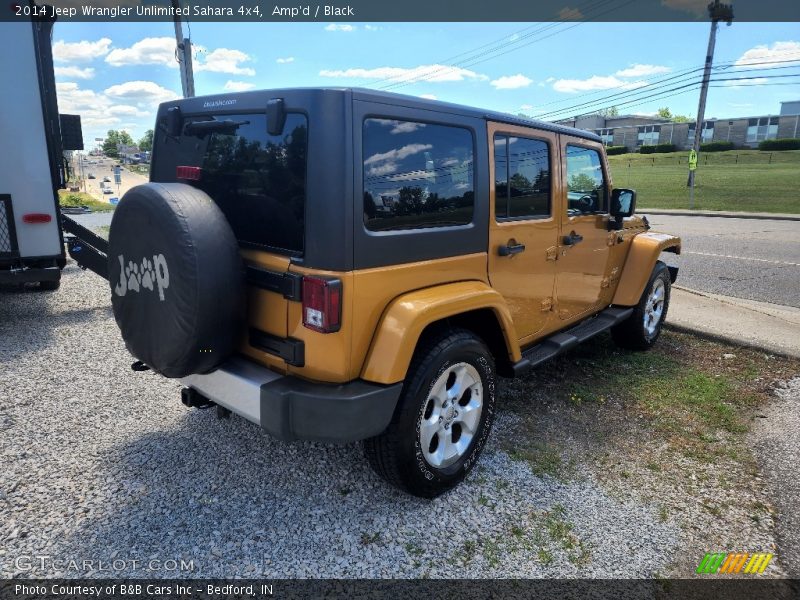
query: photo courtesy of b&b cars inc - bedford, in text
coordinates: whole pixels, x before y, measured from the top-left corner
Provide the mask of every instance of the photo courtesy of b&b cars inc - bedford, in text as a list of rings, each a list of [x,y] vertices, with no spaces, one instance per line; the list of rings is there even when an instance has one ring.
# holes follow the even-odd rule
[[[518,598],[789,599],[800,594],[800,197],[800,4],[776,0],[541,0],[267,3],[256,0],[19,0],[0,8],[0,506],[0,598],[12,600],[299,598]]]

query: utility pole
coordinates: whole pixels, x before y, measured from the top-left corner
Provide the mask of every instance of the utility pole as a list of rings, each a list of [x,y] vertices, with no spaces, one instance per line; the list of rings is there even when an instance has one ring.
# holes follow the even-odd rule
[[[195,93],[194,89],[191,42],[190,38],[184,38],[180,18],[180,0],[171,0],[171,4],[174,10],[174,22],[176,42],[177,44],[176,55],[180,68],[182,89],[184,98],[194,97]]]
[[[717,28],[719,21],[725,21],[729,27],[733,19],[733,5],[721,4],[719,0],[715,0],[707,5],[711,22],[711,26],[701,88],[692,150],[699,154],[702,137],[705,108],[715,46]],[[690,189],[690,208],[694,208],[694,196],[695,170],[690,169],[687,184]]]

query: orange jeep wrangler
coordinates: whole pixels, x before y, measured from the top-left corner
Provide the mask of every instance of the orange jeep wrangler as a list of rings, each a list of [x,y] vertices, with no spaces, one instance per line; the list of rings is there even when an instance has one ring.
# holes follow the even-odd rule
[[[152,159],[151,182],[131,189],[118,204],[110,230],[109,262],[114,314],[137,370],[149,368],[184,383],[184,404],[240,414],[282,440],[363,441],[366,459],[385,480],[415,495],[432,498],[458,484],[475,463],[489,435],[496,409],[496,375],[515,377],[606,329],[622,347],[647,350],[660,336],[676,271],[658,260],[662,251],[680,252],[680,238],[651,232],[646,219],[634,216],[635,191],[613,187],[603,147],[597,135],[562,126],[423,99],[359,89],[280,89],[184,99],[159,106]]]

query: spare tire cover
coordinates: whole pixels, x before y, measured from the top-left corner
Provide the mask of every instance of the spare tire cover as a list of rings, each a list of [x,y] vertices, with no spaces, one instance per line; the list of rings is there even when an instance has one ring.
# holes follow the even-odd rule
[[[124,195],[114,213],[109,234],[109,280],[111,285],[113,313],[127,347],[132,355],[156,371],[168,377],[179,377],[211,371],[232,354],[242,333],[244,298],[244,271],[237,241],[223,213],[207,194],[186,184],[176,183],[150,183],[134,187]]]

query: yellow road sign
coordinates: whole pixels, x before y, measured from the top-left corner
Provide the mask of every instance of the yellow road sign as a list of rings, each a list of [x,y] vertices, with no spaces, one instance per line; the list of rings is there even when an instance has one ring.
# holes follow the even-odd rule
[[[688,162],[690,171],[696,170],[698,158],[697,157],[697,153],[693,148],[689,153]]]

